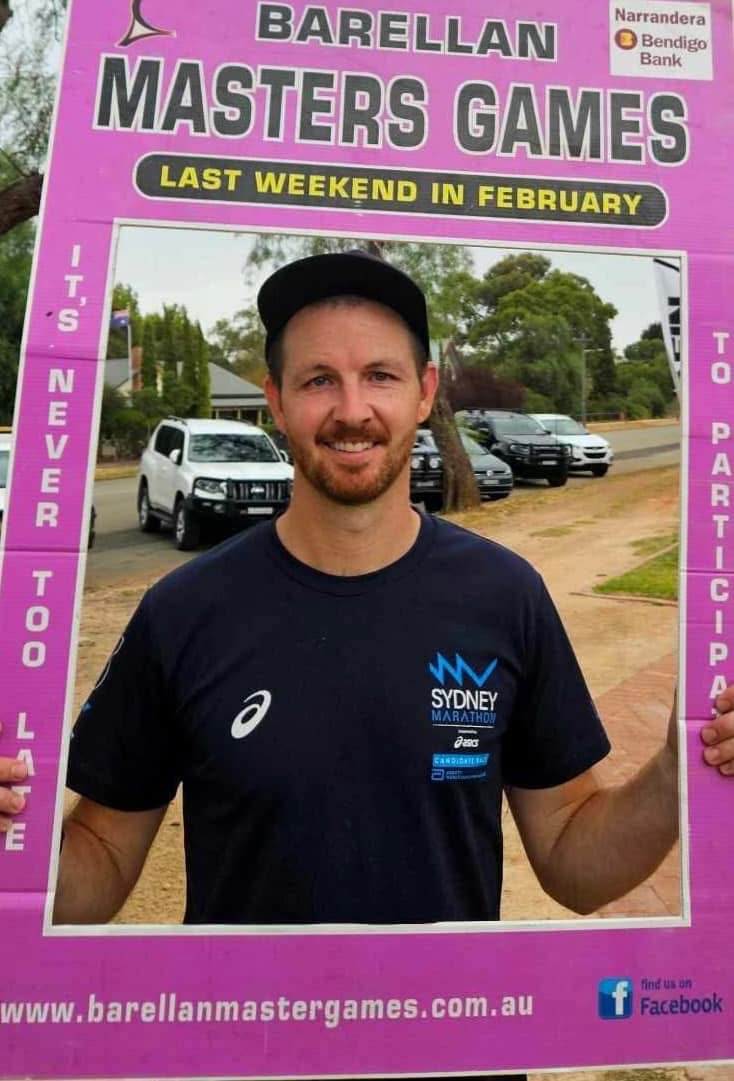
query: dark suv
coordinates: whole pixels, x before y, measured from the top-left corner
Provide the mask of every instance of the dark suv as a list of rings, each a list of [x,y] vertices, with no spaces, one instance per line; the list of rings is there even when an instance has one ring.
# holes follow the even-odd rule
[[[510,466],[515,477],[546,479],[551,487],[564,486],[568,480],[570,449],[563,445],[528,414],[506,410],[472,410],[457,415],[457,419],[463,426],[471,428],[479,442],[488,450]]]
[[[417,430],[411,460],[411,502],[423,503],[427,511],[440,510],[443,504],[443,465],[431,429],[421,428]],[[509,496],[513,487],[513,475],[508,465],[486,451],[478,442],[465,432],[460,431],[459,436],[470,461],[481,499],[495,501]]]

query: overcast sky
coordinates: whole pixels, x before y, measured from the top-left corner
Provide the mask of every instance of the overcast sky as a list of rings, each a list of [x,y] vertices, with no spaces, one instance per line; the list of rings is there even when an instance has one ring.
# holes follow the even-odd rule
[[[116,264],[115,281],[132,286],[138,294],[142,312],[147,313],[159,311],[163,304],[178,303],[185,305],[193,320],[199,320],[206,334],[219,318],[229,318],[239,309],[252,302],[266,270],[246,280],[245,266],[253,238],[249,234],[161,228],[123,227],[120,232]],[[588,278],[601,298],[613,304],[619,313],[612,323],[614,345],[619,350],[639,338],[640,333],[649,323],[660,320],[651,258],[643,256],[613,255],[584,252],[546,252],[554,266]],[[471,248],[477,274],[507,254],[506,249]]]

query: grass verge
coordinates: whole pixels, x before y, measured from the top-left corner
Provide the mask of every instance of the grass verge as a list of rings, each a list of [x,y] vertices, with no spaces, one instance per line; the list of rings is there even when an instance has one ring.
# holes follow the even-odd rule
[[[594,586],[594,592],[607,595],[622,594],[674,601],[678,598],[678,574],[679,552],[677,537],[668,535],[664,537],[649,538],[635,543],[635,547],[639,554],[645,554],[657,550],[658,554],[622,575],[612,578],[601,584]]]

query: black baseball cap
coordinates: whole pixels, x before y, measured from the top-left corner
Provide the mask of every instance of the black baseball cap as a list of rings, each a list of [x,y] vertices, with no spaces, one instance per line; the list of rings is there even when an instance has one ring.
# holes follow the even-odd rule
[[[361,250],[356,249],[345,252],[314,255],[290,263],[273,273],[262,285],[257,298],[258,311],[266,330],[265,354],[267,358],[274,341],[292,317],[305,306],[333,296],[356,295],[381,303],[395,311],[415,334],[428,355],[430,348],[426,302],[422,290],[409,276],[380,257]]]

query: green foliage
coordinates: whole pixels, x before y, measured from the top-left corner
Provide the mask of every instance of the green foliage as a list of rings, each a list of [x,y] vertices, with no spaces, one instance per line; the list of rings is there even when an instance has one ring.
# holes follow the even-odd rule
[[[211,333],[212,343],[212,360],[229,368],[242,377],[262,386],[266,371],[264,360],[264,350],[265,334],[255,307],[251,306],[237,311],[230,320],[220,319],[215,325]]]
[[[0,424],[7,425],[12,421],[18,365],[24,320],[26,297],[31,268],[34,231],[31,223],[24,223],[0,238]]]
[[[638,341],[629,345],[624,351],[625,360],[617,366],[617,381],[627,404],[627,413],[632,418],[665,416],[675,403],[675,391],[659,322],[646,327]]]
[[[592,392],[601,398],[615,392],[616,384],[609,323],[616,313],[613,306],[603,301],[584,277],[554,269],[548,257],[527,252],[508,256],[494,264],[474,286],[469,303],[467,342],[476,362],[489,365],[504,379],[521,383],[528,388],[528,402],[543,400],[546,408],[576,414],[582,411],[582,359],[586,367],[586,397]]]
[[[191,391],[193,405],[197,398],[197,385],[198,381],[197,364],[194,349],[194,340],[193,329],[187,315],[185,313],[181,323],[181,359],[180,383]]]
[[[209,367],[209,349],[200,325],[197,321],[195,329],[195,353],[197,394],[195,415],[201,417],[211,417],[211,383]]]
[[[115,284],[113,292],[111,311],[127,309],[129,313],[131,322],[130,333],[131,342],[133,346],[140,344],[140,333],[141,319],[137,294],[131,286],[123,284]],[[128,328],[109,328],[106,356],[108,359],[128,357]]]
[[[0,172],[0,187],[25,173],[42,167],[45,157],[55,94],[55,58],[63,27],[63,14],[67,4],[58,0],[46,0],[21,15],[26,32],[21,35],[14,19],[8,23],[0,41],[0,158],[4,159]]]
[[[157,392],[157,382],[158,376],[157,361],[159,317],[154,315],[145,317],[143,321],[142,346],[143,352],[141,366],[141,382],[143,387]]]
[[[146,418],[149,434],[166,413],[164,404],[155,386],[144,386],[132,394],[132,406],[139,414]]]

